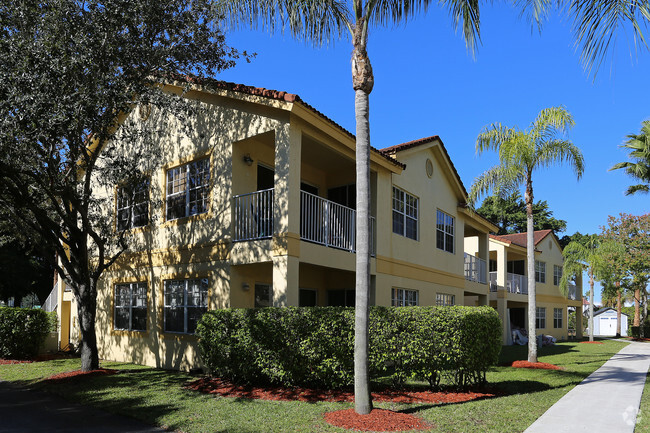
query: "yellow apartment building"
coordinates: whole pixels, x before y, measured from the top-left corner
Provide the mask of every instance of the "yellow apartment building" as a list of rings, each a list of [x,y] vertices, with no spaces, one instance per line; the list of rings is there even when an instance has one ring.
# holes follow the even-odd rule
[[[189,128],[168,114],[149,109],[134,109],[127,121],[165,124],[157,140],[161,158],[143,161],[142,171],[147,177],[134,196],[124,194],[121,186],[93,189],[110,203],[108,212],[115,216],[115,230],[128,230],[133,245],[103,277],[99,288],[96,331],[101,358],[184,370],[201,367],[194,332],[200,316],[209,309],[278,306],[352,306],[354,301],[355,243],[355,137],[295,94],[208,80],[195,80],[183,96],[197,108]],[[434,136],[371,152],[371,224],[372,230],[371,305],[494,305],[500,312],[515,309],[520,298],[502,299],[502,289],[491,293],[488,263],[501,257],[503,249],[512,258],[521,251],[504,241],[490,238],[495,226],[466,207],[467,193],[440,137]],[[62,280],[56,283],[62,349],[79,338],[74,301]],[[164,90],[181,95],[187,82],[167,84]],[[549,284],[548,305],[567,305],[567,300],[551,294]],[[507,278],[504,270],[496,280],[499,285]],[[131,149],[121,148],[127,157]]]

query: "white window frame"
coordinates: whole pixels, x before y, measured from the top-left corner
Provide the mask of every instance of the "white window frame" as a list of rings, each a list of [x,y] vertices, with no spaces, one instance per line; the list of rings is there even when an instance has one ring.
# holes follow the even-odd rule
[[[166,210],[165,215],[167,221],[199,214],[207,213],[209,206],[210,162],[210,157],[206,157],[166,170],[166,176],[165,190],[166,198]],[[185,212],[181,215],[171,215],[170,210],[175,208],[170,207],[170,202],[177,198],[182,200],[183,196],[185,203]],[[201,199],[190,200],[192,193],[201,194]],[[203,182],[194,185],[190,185],[198,180]],[[199,207],[192,205],[201,203]]]
[[[561,308],[554,308],[554,327],[555,329],[559,329],[563,328],[563,309]]]
[[[439,209],[438,208],[436,215],[436,247],[444,251],[454,254],[455,252],[455,217]],[[442,248],[440,247],[439,242],[440,237],[442,237]],[[447,237],[451,235],[451,240],[449,243]],[[449,220],[451,224],[449,227]]]
[[[114,307],[113,330],[123,330],[141,332],[146,332],[147,328],[147,282],[136,282],[134,283],[118,283],[114,285]],[[145,314],[145,324],[144,329],[133,329],[133,314],[134,310],[144,310]],[[128,310],[129,319],[128,326],[125,328],[118,327],[117,322],[118,312],[123,310]],[[128,288],[128,294],[127,305],[122,305],[118,304],[118,291],[120,287]],[[144,290],[144,298],[140,294],[134,292],[140,290]],[[136,304],[141,304],[143,299],[144,299],[144,305],[133,305]]]
[[[536,307],[536,329],[545,329],[546,327],[546,307]]]
[[[555,286],[559,286],[560,281],[562,276],[563,268],[562,266],[554,265],[554,273],[553,282]]]
[[[436,293],[436,305],[439,306],[451,306],[455,305],[455,295],[447,293]]]
[[[419,306],[419,291],[415,290],[400,288],[391,288],[391,305],[395,307],[412,306]]]
[[[116,200],[116,228],[120,231],[146,226],[149,222],[149,200],[150,178],[146,177],[139,182],[134,187],[130,185],[125,185],[117,187]],[[144,221],[135,222],[144,214]],[[127,221],[127,223],[123,226],[121,221]],[[140,211],[143,206],[145,211]],[[127,218],[122,218],[123,214]]]
[[[419,240],[419,198],[393,185],[392,189],[393,233],[415,240]],[[415,235],[414,237],[407,235],[407,222],[412,220],[415,224]],[[398,215],[402,222],[402,228],[401,232],[395,230],[395,222]]]
[[[192,334],[195,332],[189,332],[189,314],[191,309],[204,310],[204,313],[207,312],[209,288],[209,278],[194,278],[190,279],[169,279],[164,281],[164,333]],[[183,309],[184,324],[183,331],[171,330],[167,330],[167,312],[171,309]],[[183,299],[182,304],[175,305],[169,304],[168,291],[168,287],[172,284],[183,285]],[[190,284],[199,284],[199,297],[200,305],[189,305],[188,300],[188,291]]]
[[[535,281],[541,283],[545,284],[546,282],[545,273],[546,275],[546,262],[540,261],[535,260]]]

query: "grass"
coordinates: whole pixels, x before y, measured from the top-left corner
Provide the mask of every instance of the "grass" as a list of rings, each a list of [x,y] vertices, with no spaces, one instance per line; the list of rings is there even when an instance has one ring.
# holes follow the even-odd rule
[[[103,362],[102,367],[121,369],[121,374],[85,378],[80,380],[50,384],[40,380],[54,374],[79,368],[79,359],[65,359],[30,364],[0,365],[0,379],[62,395],[71,400],[100,407],[105,410],[130,416],[155,425],[186,432],[288,432],[342,432],[346,430],[330,426],[323,421],[323,412],[352,407],[351,403],[320,403],[283,402],[214,397],[183,389],[183,384],[196,377],[184,373],[159,370],[130,364]],[[539,360],[565,367],[564,371],[518,369],[510,367],[494,367],[488,373],[488,380],[493,387],[508,394],[502,397],[464,403],[442,405],[381,403],[377,407],[407,412],[423,418],[437,427],[430,431],[442,432],[510,432],[523,431],[555,402],[623,347],[627,343],[606,340],[603,345],[580,344],[575,342],[564,342],[540,350]],[[501,356],[502,363],[526,358],[526,347],[504,347]],[[646,406],[650,408],[650,399],[643,398]]]

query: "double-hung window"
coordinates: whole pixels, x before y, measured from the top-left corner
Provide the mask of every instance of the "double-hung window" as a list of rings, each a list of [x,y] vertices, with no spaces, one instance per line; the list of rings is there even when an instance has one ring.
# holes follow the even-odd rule
[[[544,262],[539,261],[535,261],[535,280],[536,282],[545,283],[546,263]]]
[[[147,283],[123,283],[115,285],[114,316],[114,329],[118,330],[141,331],[146,331],[147,303]]]
[[[203,314],[207,311],[207,306],[208,288],[209,282],[207,278],[199,278],[201,279],[169,280],[164,281],[164,328],[165,332],[187,333],[194,333],[198,322]]]
[[[563,309],[559,308],[554,308],[554,328],[562,328],[563,326]]]
[[[546,308],[544,307],[537,307],[536,310],[536,328],[538,329],[542,329],[546,328]]]
[[[562,270],[563,270],[562,266],[554,265],[554,274],[553,281],[554,285],[558,286],[560,282],[562,275]]]
[[[419,303],[419,293],[417,290],[413,290],[398,288],[392,288],[391,293],[391,305],[396,307],[407,306],[417,306]]]
[[[437,248],[454,254],[454,230],[455,222],[453,217],[438,209],[437,213],[436,240]]]
[[[210,173],[209,158],[203,158],[168,170],[166,178],[166,220],[172,220],[178,218],[204,213],[208,211],[208,204]]]
[[[141,227],[148,224],[149,191],[150,178],[144,178],[138,182],[128,185],[119,187],[117,191],[117,229],[121,231],[137,227]]]
[[[402,190],[393,186],[393,232],[400,235],[416,240],[418,239],[418,198],[409,194]]]
[[[441,293],[437,293],[436,296],[436,305],[439,306],[451,306],[455,305],[455,296],[451,294]]]

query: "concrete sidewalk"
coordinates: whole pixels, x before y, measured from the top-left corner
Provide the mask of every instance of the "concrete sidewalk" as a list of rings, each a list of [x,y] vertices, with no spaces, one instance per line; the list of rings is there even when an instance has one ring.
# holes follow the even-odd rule
[[[0,381],[0,433],[60,433],[64,432],[77,433],[85,432],[114,433],[157,433],[165,431],[133,419],[113,414],[86,406],[68,402],[54,395],[13,386],[5,382]]]
[[[622,349],[602,366],[569,392],[549,409],[527,429],[524,433],[541,433],[584,432],[597,433],[602,432],[633,433],[648,370],[650,366],[650,344],[633,342]]]

